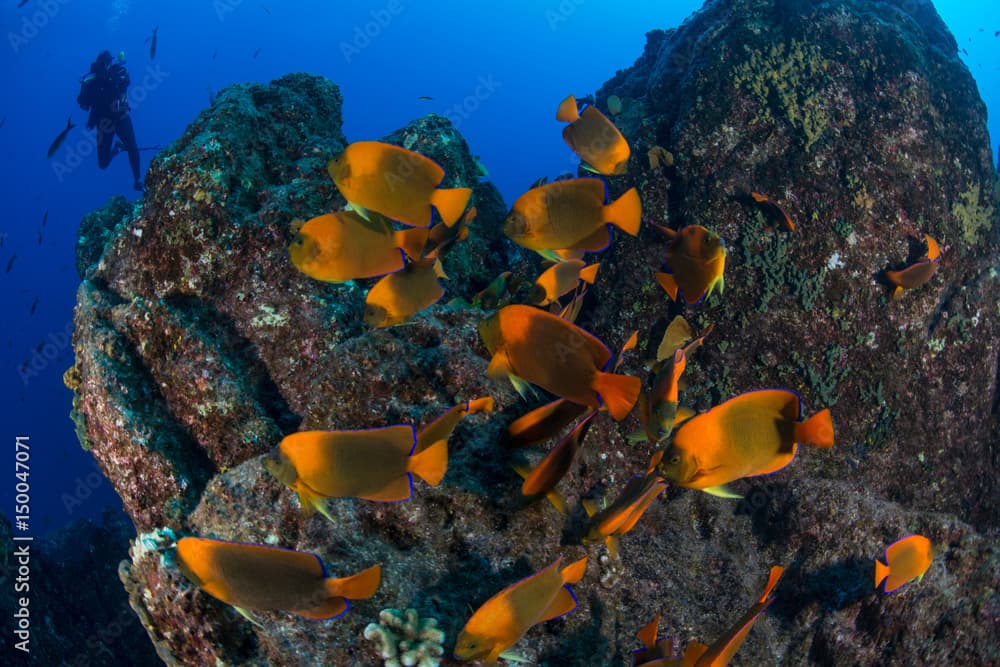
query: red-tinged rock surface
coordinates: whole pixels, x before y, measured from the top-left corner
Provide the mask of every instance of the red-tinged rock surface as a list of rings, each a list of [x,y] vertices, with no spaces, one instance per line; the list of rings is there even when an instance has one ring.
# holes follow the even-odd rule
[[[371,331],[359,321],[367,281],[341,285],[321,284],[298,273],[286,257],[292,222],[344,206],[326,173],[326,161],[343,147],[337,87],[314,76],[290,75],[271,84],[228,88],[152,166],[142,207],[92,217],[81,252],[85,278],[77,300],[76,364],[67,375],[85,442],[120,494],[141,535],[119,573],[162,659],[182,664],[381,665],[376,645],[360,636],[382,607],[412,608],[441,622],[447,655],[472,607],[556,559],[591,556],[574,613],[530,631],[514,650],[541,665],[626,665],[639,628],[662,612],[661,630],[680,642],[713,642],[758,598],[772,564],[787,567],[773,606],[754,628],[732,664],[999,664],[997,352],[1000,348],[996,183],[981,101],[951,37],[928,2],[710,2],[676,31],[650,33],[645,53],[597,93],[598,107],[613,93],[624,103],[615,120],[633,146],[629,175],[609,179],[612,195],[637,186],[648,223],[705,225],[727,239],[726,291],[694,309],[672,306],[652,278],[662,259],[665,239],[647,225],[635,240],[617,233],[579,321],[615,349],[639,329],[641,349],[626,356],[624,371],[640,375],[666,324],[678,312],[715,329],[689,362],[681,403],[703,410],[744,390],[783,386],[801,392],[807,414],[830,406],[838,434],[834,450],[803,449],[792,465],[772,476],[735,482],[741,502],[670,487],[622,542],[620,563],[610,560],[603,545],[581,546],[582,497],[614,496],[631,474],[644,469],[653,447],[624,439],[639,424],[599,415],[573,468],[559,486],[572,512],[564,518],[545,502],[524,504],[510,462],[539,459],[549,445],[513,453],[504,447],[506,423],[529,408],[510,388],[483,377],[488,359],[476,332],[483,310],[438,304],[399,328]],[[498,412],[465,418],[451,437],[449,471],[438,488],[416,481],[413,499],[400,503],[332,500],[334,522],[302,516],[296,496],[266,473],[260,457],[291,431],[426,423],[457,402],[490,394]],[[335,577],[381,562],[384,574],[379,592],[334,622],[314,622],[280,613],[257,613],[258,627],[187,583],[173,561],[167,531],[283,546],[318,553]],[[533,278],[538,265],[500,235],[504,204],[480,174],[464,141],[443,118],[429,115],[386,138],[441,162],[448,186],[473,186],[479,215],[468,239],[445,256],[448,296],[469,298],[503,269]],[[873,590],[874,559],[891,543],[912,532],[930,537],[937,555],[924,581],[887,596]],[[919,257],[924,232],[941,242],[941,266],[928,284],[893,301],[879,274]],[[751,189],[766,193],[796,221],[791,233],[743,196]],[[672,153],[672,165],[651,169],[646,152],[657,144]]]

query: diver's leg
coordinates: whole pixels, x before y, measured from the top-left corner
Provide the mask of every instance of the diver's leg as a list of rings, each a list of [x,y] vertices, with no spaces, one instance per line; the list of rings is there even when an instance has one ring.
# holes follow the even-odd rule
[[[105,169],[110,163],[113,156],[111,149],[112,145],[112,141],[115,135],[115,127],[113,122],[110,118],[104,117],[96,123],[98,164],[100,169]]]
[[[119,120],[117,127],[117,133],[123,144],[128,154],[130,166],[133,174],[134,185],[135,189],[142,190],[142,182],[140,179],[140,159],[135,137],[134,128],[130,116],[126,115]]]

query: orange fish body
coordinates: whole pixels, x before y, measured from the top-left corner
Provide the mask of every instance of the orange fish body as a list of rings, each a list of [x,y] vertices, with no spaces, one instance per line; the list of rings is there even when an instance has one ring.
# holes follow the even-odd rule
[[[376,565],[353,576],[339,579],[327,578],[322,562],[313,554],[263,545],[235,543],[198,537],[184,537],[177,542],[178,566],[188,579],[214,597],[238,608],[272,611],[283,611],[313,619],[334,618],[346,612],[350,606],[347,599],[367,599],[374,595],[380,584],[381,566]]]
[[[765,195],[759,192],[754,191],[749,193],[753,200],[765,210],[766,210],[781,220],[787,231],[794,231],[795,227],[794,223],[789,215],[779,206],[775,202]]]
[[[929,235],[925,234],[925,238],[928,248],[927,254],[920,260],[900,270],[885,272],[886,278],[894,287],[893,298],[898,298],[905,290],[919,287],[927,283],[935,273],[940,263],[940,251],[938,243]]]
[[[780,566],[775,566],[771,568],[768,582],[762,595],[758,600],[726,633],[710,646],[703,650],[700,646],[694,647],[698,660],[692,664],[696,667],[725,667],[739,649],[753,625],[760,616],[773,602],[775,598],[771,594],[783,574],[784,568]],[[689,660],[686,651],[685,660]],[[693,648],[689,645],[688,649]]]
[[[587,561],[586,556],[560,570],[561,557],[539,572],[504,589],[489,599],[470,617],[458,637],[454,651],[455,657],[461,660],[481,660],[489,664],[495,663],[503,652],[518,641],[533,625],[567,614],[576,608],[576,600],[568,584],[577,583],[584,574]]]
[[[510,436],[510,446],[517,448],[529,446],[548,439],[557,434],[562,428],[571,423],[582,414],[586,407],[561,398],[535,409],[512,422],[508,427],[508,432]]]
[[[557,120],[570,123],[563,131],[563,137],[568,146],[588,165],[595,171],[603,175],[622,175],[626,173],[630,152],[629,144],[614,124],[594,106],[588,106],[580,113],[575,99],[571,94],[560,103],[557,113]]]
[[[681,486],[698,489],[713,489],[740,478],[771,473],[781,469],[793,460],[800,442],[824,448],[832,447],[834,443],[833,425],[828,408],[823,410],[804,422],[800,422],[800,397],[791,390],[770,389],[744,393],[686,421],[677,429],[659,467],[660,474],[668,481]]]
[[[580,328],[554,315],[530,306],[512,305],[505,307],[480,323],[480,334],[492,357],[487,375],[495,379],[506,377],[526,381],[573,402],[593,408],[600,408],[602,401],[616,420],[625,419],[637,400],[641,387],[639,378],[602,372],[612,357],[610,350],[597,338]]]
[[[669,272],[656,274],[656,280],[675,302],[679,292],[689,306],[701,303],[717,286],[720,293],[724,290],[724,270],[726,251],[722,239],[716,234],[699,225],[690,225],[677,232],[661,228],[671,239],[665,254],[665,259]]]
[[[418,258],[426,239],[428,231],[415,229],[395,232],[381,220],[367,221],[352,210],[315,217],[303,224],[289,247],[290,259],[299,270],[313,278],[329,282],[340,282],[383,275],[401,270],[404,266],[403,251]]]
[[[315,509],[322,509],[322,500],[326,498],[352,497],[378,501],[407,500],[412,494],[412,474],[416,474],[433,486],[439,484],[447,468],[447,441],[437,441],[423,451],[415,452],[417,439],[412,426],[396,425],[381,428],[353,431],[307,431],[295,433],[285,437],[274,454],[265,460],[265,465],[278,480],[298,493],[304,511],[309,515]]]
[[[534,305],[543,306],[550,304],[577,287],[580,281],[590,284],[594,284],[599,264],[594,264],[587,267],[582,260],[566,260],[558,263],[545,270],[536,280],[532,296]]]
[[[910,535],[889,546],[886,551],[884,564],[876,559],[875,564],[875,584],[876,590],[885,581],[884,593],[891,593],[910,581],[915,579],[920,581],[930,566],[933,559],[933,546],[929,539],[920,535]]]
[[[339,155],[329,162],[328,171],[339,191],[356,210],[372,210],[407,225],[418,227],[430,227],[432,214],[431,207],[436,208],[444,222],[450,226],[459,220],[471,194],[470,188],[437,189],[444,177],[444,170],[433,161],[419,154],[394,145],[372,141],[353,142]]]
[[[378,328],[394,326],[403,322],[414,314],[436,303],[444,293],[444,289],[439,282],[439,278],[447,278],[437,257],[429,257],[418,261],[411,262],[402,270],[385,276],[370,289],[366,297],[363,318],[367,325]]]
[[[526,496],[539,496],[549,494],[568,471],[585,438],[592,418],[597,412],[592,410],[566,435],[540,463],[525,476],[520,493]]]
[[[601,251],[609,245],[611,237],[608,225],[614,225],[633,236],[638,233],[641,217],[641,205],[637,191],[633,187],[612,203],[606,205],[606,188],[602,180],[594,178],[578,178],[559,181],[531,189],[516,200],[508,217],[504,223],[504,233],[517,244],[534,251],[571,250]]]

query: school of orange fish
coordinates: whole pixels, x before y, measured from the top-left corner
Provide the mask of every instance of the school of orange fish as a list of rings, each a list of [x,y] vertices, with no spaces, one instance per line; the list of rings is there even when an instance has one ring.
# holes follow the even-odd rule
[[[576,422],[534,469],[518,466],[524,496],[547,498],[565,515],[566,503],[554,488],[570,468],[598,411],[620,421],[635,412],[643,428],[628,437],[658,446],[643,473],[634,475],[611,503],[583,502],[589,520],[583,544],[604,542],[612,558],[618,558],[619,542],[669,483],[725,497],[740,497],[725,486],[736,479],[776,472],[792,462],[800,443],[828,449],[834,445],[834,425],[828,408],[802,420],[801,400],[795,391],[777,388],[742,393],[698,415],[679,404],[679,387],[688,359],[710,334],[711,326],[697,334],[680,315],[667,328],[650,369],[650,381],[618,373],[623,353],[637,346],[637,331],[616,355],[600,340],[575,324],[587,287],[596,281],[599,264],[585,264],[584,257],[610,245],[613,227],[633,236],[639,233],[642,203],[634,187],[611,203],[602,177],[626,174],[631,148],[612,121],[592,104],[582,108],[571,95],[557,107],[565,141],[596,177],[562,180],[534,187],[517,199],[502,228],[511,240],[553,262],[536,280],[529,304],[502,304],[510,273],[504,273],[471,304],[497,310],[480,322],[479,333],[491,356],[486,376],[510,381],[523,397],[539,387],[559,398],[516,419],[508,428],[512,447],[524,447],[548,440]],[[443,296],[441,255],[451,244],[466,239],[476,208],[467,209],[470,188],[438,189],[445,175],[441,167],[426,157],[392,144],[356,141],[329,163],[329,175],[349,204],[348,209],[293,223],[296,235],[288,250],[292,263],[305,274],[320,281],[337,282],[382,276],[367,293],[363,319],[372,327],[395,326]],[[449,436],[463,416],[493,411],[492,397],[462,402],[421,429],[406,424],[356,431],[304,431],[286,436],[263,463],[272,476],[296,493],[304,514],[320,513],[332,520],[325,502],[334,497],[396,502],[413,496],[413,474],[432,486],[440,483],[447,470]],[[251,610],[282,611],[313,619],[335,618],[348,610],[349,600],[373,597],[382,580],[378,563],[346,578],[328,577],[319,556],[292,550],[187,536],[177,542],[177,566],[193,583],[256,622]],[[512,584],[483,603],[463,627],[454,647],[455,658],[493,663],[503,657],[518,658],[508,651],[532,626],[574,611],[577,602],[569,585],[583,579],[587,557],[563,566],[561,557],[525,580]],[[665,270],[655,278],[672,300],[694,306],[724,289],[725,244],[717,234],[697,224],[676,230],[654,225],[666,235]],[[680,655],[671,639],[658,637],[659,615],[637,633],[642,646],[633,653],[633,665],[686,667],[728,664],[754,623],[770,604],[784,568],[774,565],[762,595],[734,625],[711,645],[692,641]],[[888,593],[925,574],[934,555],[930,540],[913,534],[886,548],[885,563],[875,560],[875,585]],[[939,264],[939,245],[928,234],[926,256],[901,270],[884,272],[895,296],[929,282]],[[766,195],[753,191],[747,198],[791,233],[796,229],[791,217]],[[651,169],[673,158],[656,146],[649,153]]]

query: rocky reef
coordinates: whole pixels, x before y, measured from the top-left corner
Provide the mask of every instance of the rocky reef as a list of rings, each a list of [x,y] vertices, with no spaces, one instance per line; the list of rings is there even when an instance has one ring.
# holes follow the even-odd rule
[[[386,606],[439,620],[447,656],[471,607],[564,554],[568,561],[592,553],[576,612],[530,632],[516,650],[541,665],[626,665],[639,628],[662,611],[661,629],[681,642],[714,640],[753,600],[773,563],[787,566],[772,612],[757,624],[733,664],[997,664],[996,619],[1000,612],[997,352],[1000,348],[997,201],[984,108],[953,41],[929,2],[710,0],[677,30],[651,32],[642,56],[598,91],[598,107],[615,94],[623,107],[615,120],[633,147],[628,175],[608,179],[611,196],[638,187],[646,221],[676,227],[698,222],[723,235],[728,247],[725,293],[684,314],[715,331],[689,363],[681,402],[701,410],[744,390],[782,386],[801,392],[808,413],[830,406],[838,432],[833,451],[803,450],[792,466],[774,475],[739,482],[740,502],[671,487],[622,541],[621,563],[608,558],[602,545],[580,546],[581,498],[614,493],[647,462],[652,446],[625,440],[637,423],[599,416],[561,489],[570,504],[570,517],[520,498],[504,427],[528,408],[510,388],[485,379],[486,353],[475,331],[484,311],[438,304],[400,328],[368,330],[360,318],[365,282],[325,285],[300,274],[287,259],[292,222],[343,207],[325,165],[343,146],[339,90],[321,77],[292,74],[269,84],[230,87],[150,166],[147,195],[134,210],[115,202],[89,219],[81,249],[74,366],[67,374],[84,443],[115,486],[140,535],[119,574],[160,656],[169,664],[382,665],[379,648],[362,634]],[[464,419],[451,438],[449,471],[438,488],[417,483],[413,499],[403,503],[331,502],[332,521],[302,517],[296,497],[267,473],[260,458],[290,431],[425,423],[457,402],[490,394],[498,411]],[[317,552],[335,577],[380,562],[385,576],[378,594],[333,623],[262,613],[257,627],[188,583],[174,565],[161,535],[171,531]],[[384,138],[433,158],[446,169],[445,187],[470,186],[479,213],[468,238],[444,257],[447,296],[469,298],[504,269],[533,279],[539,265],[501,235],[505,206],[493,185],[482,181],[467,145],[445,118],[429,115]],[[647,224],[636,239],[616,235],[579,322],[616,349],[636,329],[643,343],[622,368],[638,376],[670,319],[679,311],[652,279],[662,260],[664,238]],[[930,537],[938,555],[924,582],[887,597],[873,590],[873,561],[889,543],[913,531]],[[941,266],[929,284],[894,301],[879,275],[917,256],[924,232],[941,241]],[[751,189],[766,193],[796,220],[795,232],[784,231],[744,196]],[[646,154],[660,145],[673,159],[652,167]]]

